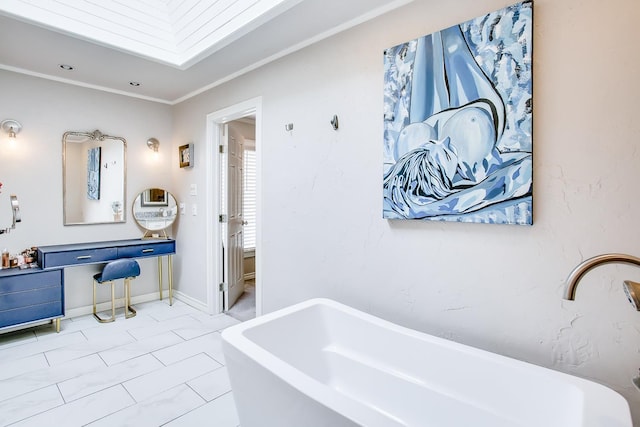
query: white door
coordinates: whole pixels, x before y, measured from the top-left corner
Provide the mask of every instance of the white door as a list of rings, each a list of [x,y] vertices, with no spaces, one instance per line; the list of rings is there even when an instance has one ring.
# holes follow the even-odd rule
[[[243,146],[241,140],[229,136],[227,123],[222,128],[223,135],[221,139],[223,148],[221,170],[226,173],[226,177],[222,177],[222,190],[226,196],[221,198],[222,203],[221,210],[224,214],[222,223],[223,253],[224,306],[225,311],[231,308],[244,291],[244,281],[243,212]]]

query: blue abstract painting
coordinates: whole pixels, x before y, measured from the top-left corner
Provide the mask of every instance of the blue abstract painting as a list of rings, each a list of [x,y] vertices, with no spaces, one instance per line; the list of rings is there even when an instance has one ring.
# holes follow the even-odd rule
[[[407,219],[532,225],[532,1],[524,1],[508,7],[388,49],[384,52],[384,142],[383,217],[389,219]]]
[[[101,147],[96,147],[88,150],[87,167],[87,197],[91,200],[100,200],[100,176],[101,154]]]

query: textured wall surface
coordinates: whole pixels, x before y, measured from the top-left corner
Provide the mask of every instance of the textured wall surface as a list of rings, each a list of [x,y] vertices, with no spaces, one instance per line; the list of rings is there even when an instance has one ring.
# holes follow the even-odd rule
[[[639,201],[637,194],[640,130],[636,102],[640,94],[640,52],[636,47],[640,5],[636,0],[535,0],[534,18],[534,226],[518,226],[382,220],[383,49],[509,5],[505,0],[416,0],[409,5],[285,57],[173,107],[145,102],[0,71],[0,93],[12,102],[0,102],[0,118],[17,118],[24,126],[16,151],[0,150],[0,181],[5,184],[0,200],[0,222],[9,221],[8,195],[15,192],[20,198],[23,223],[0,243],[14,251],[33,245],[134,237],[142,234],[130,217],[125,225],[62,227],[61,133],[69,129],[98,129],[128,138],[128,200],[148,186],[165,186],[181,201],[198,206],[200,215],[181,215],[175,227],[179,253],[175,258],[176,285],[182,294],[206,306],[208,291],[218,284],[206,281],[207,222],[204,205],[215,194],[206,169],[207,115],[254,97],[262,97],[262,132],[257,136],[261,189],[258,279],[264,313],[316,296],[329,297],[408,327],[600,382],[625,395],[633,409],[636,425],[640,427],[640,393],[630,385],[640,366],[640,317],[626,301],[620,283],[626,279],[640,281],[640,268],[606,265],[589,273],[578,288],[576,301],[563,301],[564,279],[581,260],[600,253],[619,252],[640,255]],[[67,300],[69,308],[90,304],[90,267],[67,272]],[[194,142],[195,167],[187,170],[177,168],[177,145]],[[144,142],[152,135],[161,141],[159,163],[152,162]],[[152,293],[156,263],[149,261],[148,272],[138,285],[140,291]],[[340,130],[334,132],[329,123],[334,113],[340,117]],[[197,185],[198,196],[190,196],[191,183]],[[293,132],[283,130],[286,123],[295,123]]]
[[[263,128],[257,139],[262,162],[261,257],[257,283],[263,290],[263,308],[266,312],[315,296],[330,297],[398,323],[416,329],[603,383],[622,393],[633,407],[640,407],[640,394],[629,382],[640,367],[640,317],[625,300],[621,284],[623,279],[640,280],[640,269],[627,266],[606,265],[589,273],[578,288],[577,301],[563,301],[564,279],[581,260],[607,251],[640,255],[637,193],[640,126],[634,106],[640,92],[636,71],[640,66],[636,27],[640,14],[640,4],[634,0],[600,2],[593,0],[535,0],[534,10],[534,223],[533,227],[424,222],[388,221],[381,218],[383,49],[506,6],[510,2],[494,0],[416,0],[412,4],[300,51],[174,107],[175,135],[207,144],[205,115],[257,96],[263,96]],[[185,260],[181,291],[204,299],[203,266]],[[181,226],[186,238],[199,241],[205,217],[189,217]],[[195,170],[190,175],[174,176],[177,189],[187,195],[190,181],[205,184],[205,170]],[[338,113],[341,129],[334,133],[328,121]],[[285,123],[295,123],[292,133],[284,131]],[[640,425],[640,410],[635,410],[636,425]]]

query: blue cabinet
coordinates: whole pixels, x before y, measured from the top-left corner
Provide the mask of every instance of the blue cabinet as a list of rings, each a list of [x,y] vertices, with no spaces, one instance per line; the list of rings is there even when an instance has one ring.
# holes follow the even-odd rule
[[[28,325],[36,321],[51,320],[56,320],[56,325],[59,330],[59,319],[64,316],[64,278],[62,269],[43,270],[36,268],[23,270],[15,269],[8,269],[0,270],[0,330],[21,325]]]

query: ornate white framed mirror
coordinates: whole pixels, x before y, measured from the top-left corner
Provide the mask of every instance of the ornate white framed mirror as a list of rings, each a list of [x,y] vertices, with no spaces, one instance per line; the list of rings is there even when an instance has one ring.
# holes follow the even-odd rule
[[[126,221],[126,142],[124,138],[102,134],[98,129],[93,132],[65,132],[62,139],[63,149],[63,225],[80,225],[114,223],[122,223]]]

